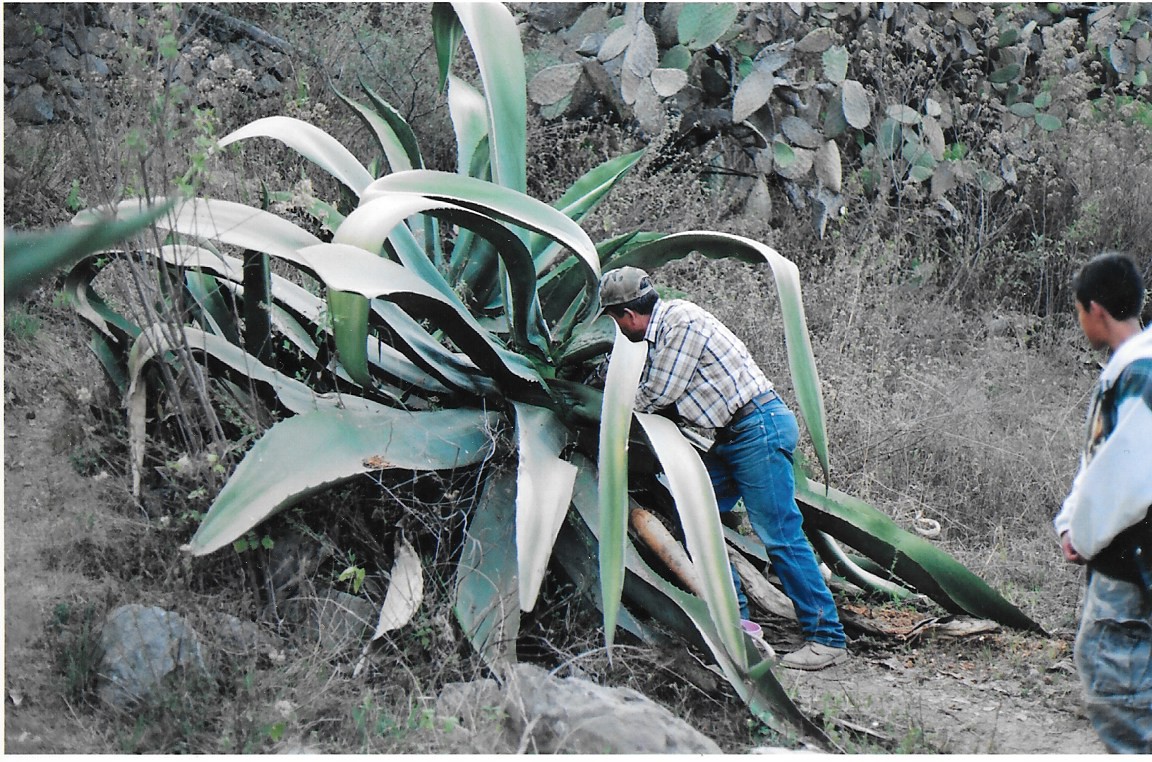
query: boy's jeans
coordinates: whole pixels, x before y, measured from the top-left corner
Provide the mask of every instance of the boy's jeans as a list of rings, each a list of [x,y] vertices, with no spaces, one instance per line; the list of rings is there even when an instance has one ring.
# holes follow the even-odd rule
[[[715,444],[704,457],[721,512],[730,511],[742,497],[752,527],[765,546],[774,572],[780,579],[784,592],[792,600],[805,639],[841,649],[847,642],[831,594],[820,573],[816,557],[803,532],[801,514],[795,502],[792,454],[797,444],[799,431],[795,417],[779,398],[757,407],[757,411],[730,425],[726,431],[732,438]],[[748,617],[747,605],[737,576],[733,574],[743,619]]]
[[[1083,613],[1075,647],[1075,661],[1084,690],[1086,710],[1097,734],[1111,753],[1152,754],[1152,609],[1135,584],[1114,579],[1099,573],[1092,573],[1086,590]]]

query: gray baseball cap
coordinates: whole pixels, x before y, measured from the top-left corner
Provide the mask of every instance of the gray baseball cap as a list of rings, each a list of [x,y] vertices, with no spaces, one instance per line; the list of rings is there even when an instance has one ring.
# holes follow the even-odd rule
[[[602,312],[604,308],[629,302],[655,290],[649,277],[645,271],[635,267],[626,266],[605,272],[600,280],[599,289],[599,296]]]

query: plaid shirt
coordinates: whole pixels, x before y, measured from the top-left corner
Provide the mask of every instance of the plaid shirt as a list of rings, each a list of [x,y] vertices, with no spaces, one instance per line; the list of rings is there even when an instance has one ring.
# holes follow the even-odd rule
[[[652,412],[672,406],[686,422],[705,428],[722,428],[728,424],[736,410],[759,395],[774,388],[752,358],[743,342],[710,313],[688,301],[660,299],[656,304],[644,337],[648,345],[647,360],[634,406],[640,412]]]

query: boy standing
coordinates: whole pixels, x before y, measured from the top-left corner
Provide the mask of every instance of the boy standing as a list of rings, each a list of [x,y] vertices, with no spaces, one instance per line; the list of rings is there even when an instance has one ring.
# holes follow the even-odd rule
[[[1152,499],[1152,329],[1141,331],[1140,314],[1144,301],[1144,283],[1134,262],[1123,254],[1105,253],[1085,264],[1073,281],[1078,316],[1084,336],[1095,349],[1110,348],[1112,355],[1101,374],[1089,407],[1087,436],[1078,473],[1054,523],[1066,561],[1088,565],[1087,586],[1074,658],[1085,693],[1086,709],[1096,731],[1111,753],[1152,753],[1152,518],[1148,517]]]

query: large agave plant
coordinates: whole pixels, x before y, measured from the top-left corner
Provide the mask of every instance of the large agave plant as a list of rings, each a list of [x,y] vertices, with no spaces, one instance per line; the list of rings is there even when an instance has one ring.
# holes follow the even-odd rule
[[[525,195],[525,68],[515,22],[503,5],[464,3],[432,7],[436,47],[458,142],[458,173],[424,170],[416,136],[397,111],[369,90],[367,105],[345,99],[373,133],[392,171],[377,177],[337,141],[313,126],[283,116],[259,120],[222,138],[220,146],[258,138],[277,138],[330,174],[356,199],[350,209],[317,202],[314,216],[332,234],[328,241],[268,211],[228,201],[184,198],[157,223],[169,240],[151,253],[182,277],[193,315],[186,325],[134,325],[108,308],[94,291],[89,264],[76,268],[68,283],[78,309],[95,326],[105,348],[127,354],[126,390],[137,469],[143,458],[144,367],[173,359],[177,344],[195,349],[222,377],[268,389],[286,416],[269,428],[242,459],[185,548],[194,555],[211,554],[305,496],[361,475],[386,469],[443,470],[489,461],[485,486],[472,511],[454,585],[456,618],[486,663],[498,672],[514,659],[520,612],[532,610],[548,568],[589,581],[611,645],[618,625],[644,641],[677,634],[709,654],[757,716],[782,732],[790,727],[826,742],[821,732],[797,710],[738,626],[737,604],[729,570],[729,548],[766,561],[762,545],[722,527],[698,447],[666,419],[630,410],[644,360],[643,349],[619,337],[611,320],[594,320],[600,272],[627,264],[653,268],[693,252],[767,264],[774,274],[786,321],[785,334],[798,404],[826,477],[827,459],[824,412],[794,264],[761,243],[717,232],[636,233],[594,243],[578,224],[641,156],[626,155],[592,169],[551,205]],[[798,491],[814,541],[829,566],[859,584],[891,594],[916,589],[946,607],[1030,630],[1038,626],[939,549],[899,529],[878,510],[801,476]],[[697,581],[692,591],[640,555],[627,530],[638,488],[681,526]],[[467,36],[483,82],[482,93],[451,74],[455,48]],[[418,590],[419,565],[399,550],[391,587]],[[269,269],[268,258],[306,274],[321,285],[319,296]],[[609,351],[611,358],[603,392],[575,381]],[[404,624],[414,607],[409,600],[385,607],[378,632]],[[136,213],[148,204],[125,200],[115,212]],[[93,210],[75,218],[81,226],[101,217]],[[309,366],[308,385],[290,372]],[[241,304],[243,325],[227,304]],[[845,553],[837,538],[863,555]]]

